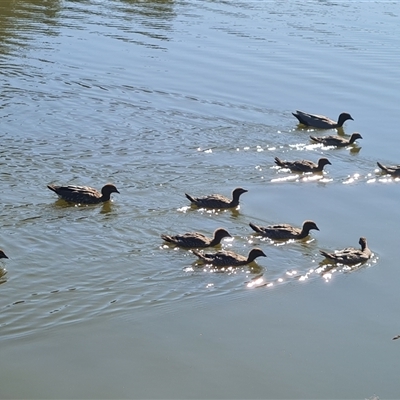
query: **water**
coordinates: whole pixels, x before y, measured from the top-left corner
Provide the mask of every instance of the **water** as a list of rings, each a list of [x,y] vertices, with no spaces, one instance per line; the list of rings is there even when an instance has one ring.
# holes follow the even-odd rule
[[[302,2],[54,1],[2,1],[0,8],[1,147],[0,152],[2,195],[0,244],[10,258],[1,264],[0,291],[1,362],[0,397],[81,398],[374,398],[399,398],[397,342],[390,339],[400,333],[398,321],[397,206],[399,183],[376,172],[376,162],[398,164],[397,113],[399,87],[399,5],[395,2]],[[221,225],[235,237],[222,246],[245,255],[254,245],[262,248],[268,256],[250,267],[220,273],[195,266],[196,258],[190,252],[165,246],[158,235],[199,231],[208,234]],[[298,109],[337,117],[341,111],[349,111],[355,120],[345,123],[344,133],[360,132],[363,137],[352,149],[331,149],[311,144],[309,134],[326,134],[298,127],[291,112]],[[85,207],[67,206],[45,187],[49,184],[79,184],[99,187],[112,181],[120,191],[109,205]],[[356,246],[360,236],[366,236],[375,256],[369,263],[355,270],[338,269],[324,275],[319,273],[320,251]],[[283,222],[299,226],[306,219],[313,219],[321,229],[305,241],[279,245],[252,235],[248,222],[264,225]],[[184,192],[197,196],[217,192],[228,196],[238,185],[250,190],[242,196],[240,211],[208,212],[189,208]],[[332,164],[321,178],[298,176],[274,167],[273,157],[291,159],[328,157]]]

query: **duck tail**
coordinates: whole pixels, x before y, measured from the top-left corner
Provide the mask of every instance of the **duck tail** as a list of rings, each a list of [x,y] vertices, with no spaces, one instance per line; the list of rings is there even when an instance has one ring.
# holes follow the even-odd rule
[[[307,125],[306,121],[302,118],[301,113],[298,111],[295,112],[297,113],[292,113],[292,114],[299,122],[301,124]]]
[[[322,255],[327,258],[331,258],[330,254],[328,252],[321,250],[320,251],[321,255]]]
[[[47,185],[48,189],[53,190],[51,191],[57,192],[56,189],[57,188],[53,185]]]
[[[387,172],[387,168],[383,165],[381,163],[377,162],[378,167],[382,170],[386,172]]]
[[[275,160],[275,164],[277,164],[277,165],[282,167],[283,165],[283,161],[277,157],[275,157],[274,160]]]
[[[314,136],[310,135],[310,137],[313,141],[320,142],[319,138],[318,138]]]
[[[198,258],[203,259],[204,259],[204,255],[200,252],[196,250],[192,250],[193,254],[197,256]]]
[[[195,203],[195,199],[190,195],[186,193],[185,194],[186,197],[190,202]]]
[[[257,232],[261,232],[261,231],[260,227],[252,223],[249,223],[249,225],[253,230]]]
[[[174,243],[171,236],[162,234],[161,237],[164,241],[171,243]]]

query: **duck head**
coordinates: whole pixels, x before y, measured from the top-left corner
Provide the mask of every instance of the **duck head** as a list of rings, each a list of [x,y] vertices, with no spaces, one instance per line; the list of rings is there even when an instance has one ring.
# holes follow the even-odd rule
[[[218,228],[214,233],[214,237],[217,241],[219,244],[223,238],[228,237],[232,237],[227,230],[226,230],[222,228]]]
[[[351,144],[355,142],[355,140],[360,139],[362,139],[362,137],[360,133],[356,132],[352,134],[349,141]]]
[[[265,253],[259,248],[253,248],[249,253],[248,257],[248,261],[249,263],[253,261],[257,258],[261,256],[263,257],[267,257]]]
[[[331,164],[331,162],[326,158],[320,158],[318,161],[318,167],[322,169],[323,169],[324,166],[329,164],[330,166]]]
[[[350,120],[354,120],[349,113],[345,112],[339,115],[338,122],[338,126],[341,128],[345,121]]]
[[[365,237],[361,237],[359,240],[359,243],[361,247],[361,250],[364,251],[364,250],[367,246],[367,239]]]
[[[235,188],[232,193],[233,200],[234,199],[239,199],[240,196],[244,193],[248,192],[248,190],[241,188]]]
[[[303,231],[308,233],[311,230],[318,230],[319,232],[319,229],[314,221],[309,220],[305,220],[303,224]]]

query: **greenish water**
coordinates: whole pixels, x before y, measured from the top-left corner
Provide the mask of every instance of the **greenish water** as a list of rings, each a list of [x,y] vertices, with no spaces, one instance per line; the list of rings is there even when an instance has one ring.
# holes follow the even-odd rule
[[[391,339],[400,333],[398,318],[398,206],[399,182],[379,174],[375,163],[399,164],[397,124],[400,82],[399,63],[399,5],[395,2],[297,2],[61,1],[3,1],[0,5],[0,116],[2,204],[0,246],[10,258],[0,265],[0,398],[273,398],[399,398],[397,342]],[[164,246],[159,235],[199,231],[208,235],[221,225],[235,237],[222,246],[245,255],[254,246],[261,247],[269,257],[258,259],[256,265],[222,273],[196,267],[196,257],[188,251]],[[344,125],[344,133],[360,132],[363,137],[354,148],[331,149],[312,144],[308,136],[326,134],[300,128],[291,113],[297,109],[336,117],[345,110],[355,118]],[[65,206],[45,186],[50,183],[88,185],[99,188],[111,181],[120,189],[110,205],[85,207]],[[320,249],[331,250],[357,245],[360,236],[366,236],[375,257],[358,270],[336,269],[325,275],[319,273]],[[313,219],[319,227],[308,240],[280,245],[252,235],[248,222],[264,225],[284,222],[299,226],[306,219]],[[238,185],[249,190],[242,197],[239,211],[208,212],[189,208],[184,192],[197,196],[217,192],[228,196]],[[332,163],[318,179],[276,169],[273,160],[275,156],[291,160],[327,157]]]

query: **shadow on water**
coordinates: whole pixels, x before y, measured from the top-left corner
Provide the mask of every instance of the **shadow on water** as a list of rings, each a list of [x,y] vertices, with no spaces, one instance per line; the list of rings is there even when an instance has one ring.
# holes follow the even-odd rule
[[[113,2],[106,5],[109,9],[104,15],[104,23],[111,25],[118,28],[118,32],[110,34],[113,38],[133,43],[150,48],[166,50],[164,47],[160,45],[159,41],[170,41],[170,36],[165,33],[172,30],[171,22],[176,16],[174,9],[174,0],[157,0],[149,1],[127,0],[121,0],[118,2]],[[113,16],[110,24],[110,11]],[[156,39],[156,42],[151,41]]]
[[[6,54],[14,51],[17,49],[28,47],[30,42],[37,39],[38,33],[53,36],[58,34],[58,18],[63,4],[61,0],[33,0],[17,1],[5,0],[0,2],[0,52]],[[29,34],[35,31],[35,35]]]

